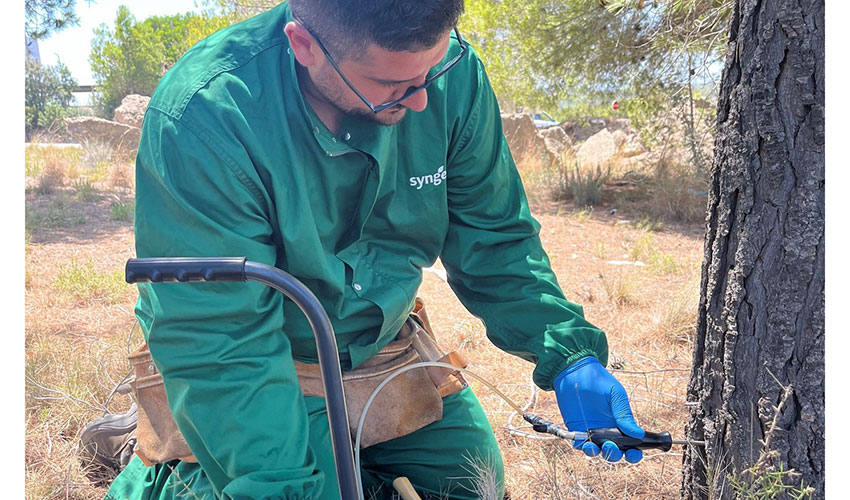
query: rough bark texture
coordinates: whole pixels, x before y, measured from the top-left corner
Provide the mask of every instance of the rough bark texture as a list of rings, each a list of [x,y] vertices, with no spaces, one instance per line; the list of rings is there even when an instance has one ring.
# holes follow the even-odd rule
[[[682,490],[683,498],[734,498],[727,476],[739,476],[759,460],[776,415],[767,463],[801,473],[792,479],[798,486],[801,480],[816,489],[815,498],[824,498],[824,0],[738,0],[734,11],[718,105],[718,123],[709,200],[699,315],[688,401],[695,402],[686,432],[689,439],[707,441],[707,447],[686,449]],[[784,386],[793,391],[776,417]]]

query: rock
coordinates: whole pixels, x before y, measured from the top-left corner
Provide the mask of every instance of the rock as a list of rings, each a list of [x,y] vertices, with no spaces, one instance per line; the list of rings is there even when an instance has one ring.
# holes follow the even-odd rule
[[[616,118],[612,120],[609,120],[609,124],[607,128],[611,130],[622,130],[626,131],[630,130],[630,126],[631,120],[627,118]]]
[[[501,117],[503,131],[512,152],[516,154],[514,150],[521,146],[524,147],[528,144],[535,142],[536,133],[536,129],[530,116],[523,113],[517,113],[515,114],[502,114]]]
[[[544,129],[538,130],[537,135],[541,137],[547,150],[557,158],[563,158],[571,152],[572,148],[572,141],[562,127],[557,126]]]
[[[561,125],[565,130],[568,136],[570,136],[574,142],[586,141],[588,138],[606,128],[606,124],[605,119],[591,118],[586,120],[565,122]]]
[[[613,135],[606,129],[604,129],[589,138],[580,145],[576,155],[576,159],[579,164],[588,167],[594,167],[598,165],[603,165],[613,158],[617,152],[617,147]]]
[[[627,140],[627,133],[620,129],[616,129],[612,134],[612,137],[614,141],[616,147],[619,152]]]
[[[522,113],[501,115],[503,131],[513,158],[516,164],[547,162],[551,163],[557,161],[556,157],[547,149],[544,139],[537,133],[538,131],[529,115]]]
[[[134,94],[126,96],[122,101],[121,104],[114,112],[114,121],[123,124],[138,128],[141,128],[142,123],[146,109],[150,101],[151,97]]]
[[[141,132],[140,128],[99,118],[87,116],[66,119],[67,132],[70,136],[82,144],[93,142],[107,144],[116,151],[126,152],[135,151],[138,147]]]
[[[659,155],[649,152],[644,152],[634,156],[626,157],[626,164],[635,171],[642,171],[643,169],[652,167],[658,163]]]
[[[634,157],[642,154],[646,152],[646,150],[642,143],[636,134],[630,134],[620,148],[620,155],[626,158]]]

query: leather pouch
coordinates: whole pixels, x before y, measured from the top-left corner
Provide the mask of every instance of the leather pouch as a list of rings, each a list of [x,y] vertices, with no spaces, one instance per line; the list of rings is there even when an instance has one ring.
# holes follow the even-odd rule
[[[436,367],[422,367],[409,370],[395,377],[379,393],[370,407],[361,436],[361,449],[409,434],[442,418],[442,398],[466,388],[467,384],[457,371]],[[367,400],[380,383],[398,369],[423,361],[454,361],[458,366],[465,367],[466,363],[456,356],[443,355],[424,328],[412,317],[407,320],[396,338],[375,355],[352,371],[343,372],[343,381],[350,428],[353,438]],[[319,365],[296,362],[295,366],[304,396],[324,397]]]
[[[131,383],[136,397],[138,409],[137,442],[134,451],[147,466],[176,459],[188,462],[197,462],[176,424],[170,410],[162,378],[160,374],[153,363],[147,342],[128,356],[136,379]]]
[[[468,385],[458,371],[437,367],[423,367],[410,370],[396,377],[382,389],[371,406],[365,422],[361,442],[363,448],[409,434],[442,418],[442,398],[464,389]],[[352,371],[343,372],[343,383],[352,438],[367,400],[376,387],[397,369],[422,361],[441,361],[465,368],[467,363],[458,352],[443,354],[434,341],[421,299],[417,298],[416,308],[404,325],[396,338],[375,355]],[[137,399],[138,416],[136,453],[147,466],[177,459],[188,462],[197,462],[173,419],[161,375],[153,363],[148,347],[146,343],[128,356],[135,375],[132,385]],[[302,393],[306,396],[325,397],[318,364],[308,364],[294,361]]]

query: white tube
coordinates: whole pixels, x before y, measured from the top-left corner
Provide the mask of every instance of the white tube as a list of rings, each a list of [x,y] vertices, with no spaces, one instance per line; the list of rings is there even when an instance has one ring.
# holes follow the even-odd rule
[[[365,500],[362,482],[358,479],[361,477],[360,458],[360,444],[362,431],[368,410],[380,391],[393,379],[397,376],[416,368],[433,366],[451,369],[453,371],[460,371],[473,377],[478,380],[491,389],[519,413],[522,414],[523,410],[493,385],[478,375],[466,369],[448,363],[433,361],[423,361],[400,368],[392,373],[377,386],[367,400],[364,407],[358,423],[355,440],[355,459],[356,473],[358,480],[359,494],[360,500]]]

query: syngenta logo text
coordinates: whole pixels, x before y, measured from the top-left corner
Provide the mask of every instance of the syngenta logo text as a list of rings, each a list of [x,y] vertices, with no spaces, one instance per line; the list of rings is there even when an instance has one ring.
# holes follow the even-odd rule
[[[432,184],[438,187],[446,178],[447,174],[444,166],[440,166],[437,171],[433,174],[417,177],[410,177],[409,181],[411,187],[415,187],[418,191],[425,185]]]

